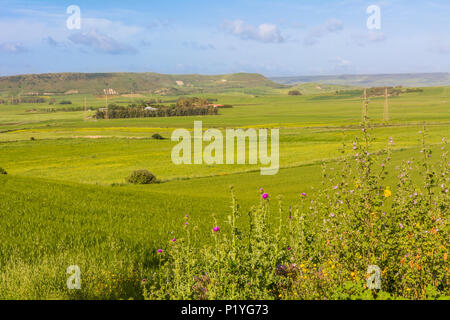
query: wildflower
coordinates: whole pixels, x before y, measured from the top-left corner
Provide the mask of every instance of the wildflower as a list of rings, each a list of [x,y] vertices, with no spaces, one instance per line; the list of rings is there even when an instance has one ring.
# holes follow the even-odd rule
[[[145,279],[142,279],[142,283],[146,283],[147,279],[143,278]]]
[[[157,252],[161,254],[163,251],[162,249],[158,249]]]
[[[334,213],[332,213],[331,212],[330,217],[335,217]]]
[[[184,225],[188,225],[188,222],[185,222]]]
[[[301,195],[304,197],[306,197],[306,193],[304,191]]]
[[[260,188],[260,192],[264,192],[264,189],[262,188]]]
[[[334,186],[333,188],[334,190],[338,189],[338,186]]]
[[[217,226],[213,228],[213,232],[217,232],[220,231],[220,227],[218,226]]]
[[[268,197],[268,195],[269,194],[266,193],[262,194],[262,198],[265,199],[269,198]]]
[[[403,229],[404,227],[405,226],[401,223],[399,223],[400,228]]]
[[[173,237],[172,242],[176,242],[177,240],[178,239],[174,238]]]
[[[390,189],[389,188],[388,186],[384,191],[384,195],[387,199],[388,198],[392,196],[392,193]]]

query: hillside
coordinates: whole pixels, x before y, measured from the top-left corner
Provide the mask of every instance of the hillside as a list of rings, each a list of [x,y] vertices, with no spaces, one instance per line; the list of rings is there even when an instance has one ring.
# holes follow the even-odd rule
[[[325,76],[304,76],[282,77],[273,77],[269,79],[280,84],[292,85],[304,83],[316,83],[365,87],[399,86],[414,87],[450,86],[450,73],[421,73],[416,74],[390,74],[368,75],[347,75]]]
[[[80,93],[102,94],[104,89],[111,89],[112,94],[149,93],[172,95],[193,93],[205,91],[221,92],[233,89],[252,88],[283,88],[283,85],[275,83],[259,74],[252,74],[242,73],[210,76],[204,75],[170,75],[154,73],[57,73],[53,74],[35,74],[14,76],[0,77],[0,92],[26,95],[31,94],[47,94]]]

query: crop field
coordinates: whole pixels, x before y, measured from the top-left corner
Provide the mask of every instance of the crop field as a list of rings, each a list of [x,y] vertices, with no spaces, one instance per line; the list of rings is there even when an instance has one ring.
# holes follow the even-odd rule
[[[362,284],[368,266],[359,265],[357,260],[380,265],[390,283],[381,297],[418,299],[450,297],[448,259],[448,162],[444,161],[450,129],[450,87],[427,87],[421,92],[405,93],[389,99],[390,121],[383,121],[384,97],[371,97],[368,106],[369,125],[362,130],[362,89],[323,85],[321,89],[308,85],[306,95],[289,97],[285,88],[257,88],[215,93],[197,93],[189,96],[213,99],[234,107],[209,116],[97,120],[94,109],[106,106],[103,97],[79,94],[53,97],[56,101],[71,100],[71,105],[26,104],[0,105],[0,165],[8,174],[0,176],[0,299],[196,299],[277,298],[324,299],[368,298]],[[326,211],[325,217],[340,212],[337,203],[343,199],[325,192],[327,183],[336,184],[335,190],[347,188],[366,201],[365,208],[347,195],[349,210],[357,216],[373,204],[373,212],[400,212],[411,211],[411,222],[418,213],[399,200],[406,198],[398,176],[409,159],[418,170],[410,173],[411,184],[422,185],[421,193],[428,190],[430,197],[422,201],[437,203],[430,215],[445,222],[438,233],[440,239],[421,246],[419,256],[430,250],[440,255],[424,276],[436,275],[436,285],[430,287],[418,279],[426,263],[421,264],[417,272],[405,271],[407,280],[395,281],[399,273],[389,274],[399,263],[393,261],[398,257],[378,255],[363,246],[350,250],[362,256],[347,256],[343,246],[336,250],[326,247],[338,239],[319,236],[322,221],[314,218]],[[171,150],[178,143],[171,141],[172,132],[180,127],[193,131],[195,121],[202,121],[204,129],[251,128],[280,128],[280,171],[274,176],[260,176],[260,165],[174,165],[171,159]],[[238,279],[233,266],[220,270],[230,251],[230,259],[244,270],[267,270],[263,281],[256,277],[248,281],[250,289]],[[389,168],[385,177],[367,178],[356,170],[358,161],[369,162],[378,170],[386,165],[386,147],[389,155]],[[131,185],[125,180],[134,170],[147,169],[156,176],[160,183],[148,185]],[[109,97],[108,103],[125,105],[145,99],[177,100],[177,96],[138,95]],[[82,271],[82,290],[67,290],[67,266],[78,265]],[[247,245],[267,260],[263,266],[237,251]],[[434,166],[435,181],[429,184],[422,173],[419,160],[430,154],[425,171]],[[323,227],[333,237],[342,232],[350,232],[335,225]],[[364,194],[376,194],[371,185],[384,190],[386,197],[365,198]],[[293,230],[290,224],[298,219],[307,225],[303,231]],[[305,287],[298,286],[296,275],[313,278]],[[255,238],[236,240],[238,227],[244,235],[255,233]],[[301,234],[307,246],[293,245],[293,239]],[[282,265],[287,271],[269,273],[270,266]],[[83,108],[86,96],[88,111],[72,111],[63,108]],[[333,272],[338,264],[349,274],[338,275]],[[257,246],[276,242],[281,245],[270,249]],[[306,233],[313,235],[319,244],[314,248]],[[356,246],[356,237],[341,242]],[[284,244],[293,255],[279,252]],[[369,148],[364,143],[367,133],[371,138]],[[380,226],[380,240],[388,236]],[[162,136],[162,140],[151,138],[156,132]],[[428,228],[430,223],[425,220],[418,223]],[[189,263],[184,264],[177,256],[184,256]],[[319,269],[325,279],[316,280]],[[365,158],[366,151],[377,158]],[[374,233],[366,235],[376,243]],[[207,271],[211,275],[207,280],[202,273]],[[393,218],[386,225],[399,223]]]

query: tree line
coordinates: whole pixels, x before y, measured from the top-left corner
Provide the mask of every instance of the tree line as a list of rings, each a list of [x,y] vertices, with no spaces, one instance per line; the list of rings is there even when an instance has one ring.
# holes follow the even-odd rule
[[[218,109],[211,106],[193,106],[179,107],[175,105],[169,106],[157,106],[147,110],[145,106],[135,105],[133,104],[126,107],[112,104],[107,107],[109,108],[104,108],[97,110],[95,117],[98,119],[103,119],[107,118],[109,119],[132,118],[161,117],[189,116],[210,115],[218,115]]]

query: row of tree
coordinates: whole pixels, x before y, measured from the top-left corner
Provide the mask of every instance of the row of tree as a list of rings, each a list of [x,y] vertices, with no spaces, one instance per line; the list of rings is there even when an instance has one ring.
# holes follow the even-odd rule
[[[13,105],[17,105],[21,103],[27,103],[31,104],[38,103],[46,103],[47,101],[47,99],[40,97],[13,97],[15,98],[4,99],[0,99],[0,104],[4,104],[6,105],[10,104]]]
[[[218,109],[211,106],[193,106],[179,107],[175,105],[169,106],[158,106],[155,108],[150,109],[143,106],[135,105],[131,105],[124,107],[112,104],[108,106],[108,109],[104,108],[97,110],[95,117],[98,119],[104,119],[135,118],[158,117],[192,116],[207,115],[218,115]]]

